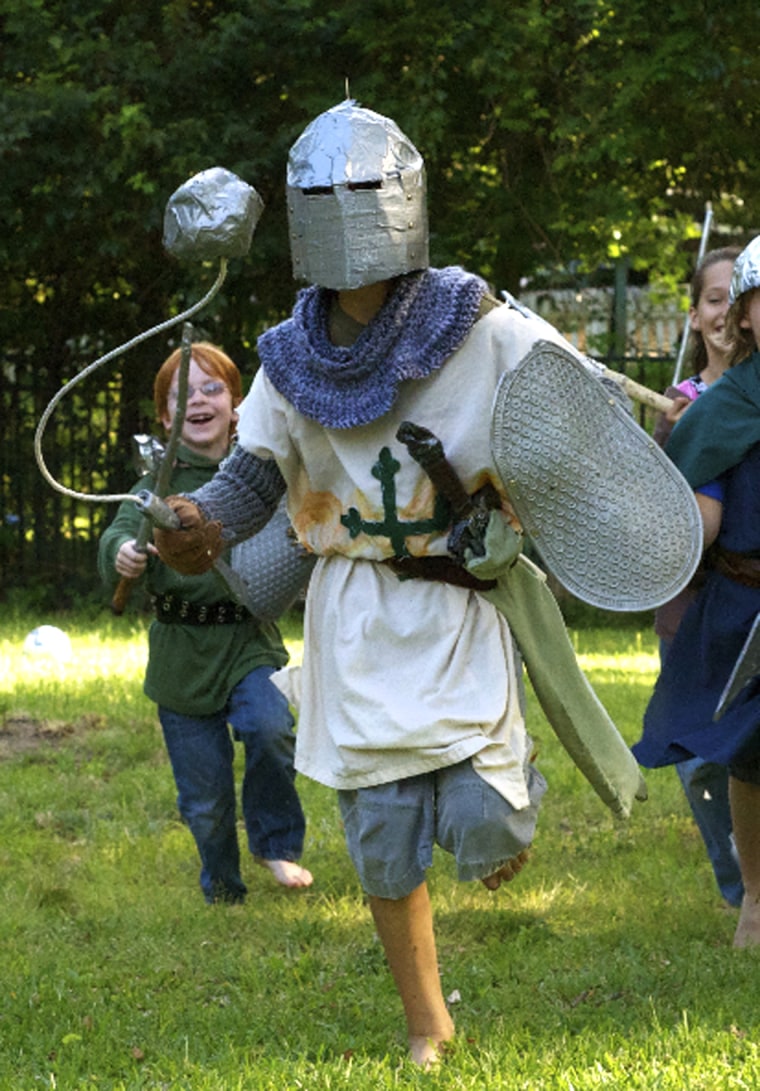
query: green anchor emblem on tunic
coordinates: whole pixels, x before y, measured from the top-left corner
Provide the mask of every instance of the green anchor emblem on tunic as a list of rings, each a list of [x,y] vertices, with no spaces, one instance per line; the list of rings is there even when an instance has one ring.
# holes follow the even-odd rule
[[[396,557],[409,556],[406,544],[406,537],[445,530],[449,526],[451,518],[450,504],[442,496],[436,495],[432,518],[403,522],[398,517],[395,478],[402,465],[393,457],[389,448],[385,446],[380,452],[379,458],[372,468],[372,474],[380,481],[384,515],[383,521],[365,521],[358,510],[352,506],[340,520],[353,539],[363,532],[371,536],[383,536],[389,538]]]

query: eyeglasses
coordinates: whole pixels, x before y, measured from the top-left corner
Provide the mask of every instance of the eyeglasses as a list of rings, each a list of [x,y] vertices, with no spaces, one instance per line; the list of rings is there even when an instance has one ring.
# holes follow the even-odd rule
[[[203,396],[210,398],[218,396],[227,389],[226,385],[221,381],[217,380],[209,380],[197,387],[188,384],[187,393],[187,397],[189,401],[196,392],[200,392]],[[173,402],[177,402],[178,392],[176,389],[172,388],[169,392],[168,399]]]

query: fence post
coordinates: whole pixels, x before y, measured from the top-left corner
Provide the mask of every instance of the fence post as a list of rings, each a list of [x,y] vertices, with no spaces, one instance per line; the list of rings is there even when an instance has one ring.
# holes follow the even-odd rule
[[[626,255],[622,255],[615,261],[615,275],[612,322],[611,354],[614,359],[622,359],[626,353],[627,329],[627,295],[628,259]]]

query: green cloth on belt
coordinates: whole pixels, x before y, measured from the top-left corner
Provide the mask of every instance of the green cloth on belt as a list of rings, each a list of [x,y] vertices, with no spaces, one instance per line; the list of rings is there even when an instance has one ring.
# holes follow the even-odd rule
[[[481,558],[469,555],[467,568],[480,579],[497,578],[498,586],[482,593],[506,618],[520,652],[535,693],[550,725],[574,762],[603,801],[617,815],[628,818],[634,801],[647,799],[647,789],[636,760],[580,668],[559,607],[540,569],[519,553],[521,538],[510,528],[500,513],[493,513],[485,536],[486,556]]]

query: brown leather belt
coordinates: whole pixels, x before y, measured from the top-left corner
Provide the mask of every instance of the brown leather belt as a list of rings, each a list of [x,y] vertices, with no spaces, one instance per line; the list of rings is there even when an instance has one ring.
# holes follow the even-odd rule
[[[427,556],[421,557],[408,556],[390,558],[383,562],[391,568],[401,579],[414,578],[443,582],[475,590],[490,590],[498,585],[495,579],[483,580],[479,579],[447,557],[439,556]]]
[[[745,586],[752,588],[760,588],[760,557],[738,552],[729,551],[721,547],[713,547],[710,553],[710,560],[713,567],[727,577]]]

